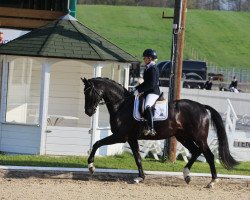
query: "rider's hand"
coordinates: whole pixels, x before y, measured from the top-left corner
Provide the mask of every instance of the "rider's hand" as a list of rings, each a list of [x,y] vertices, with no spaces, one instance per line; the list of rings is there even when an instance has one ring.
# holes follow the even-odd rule
[[[135,96],[138,96],[139,94],[138,90],[136,90],[133,92]]]

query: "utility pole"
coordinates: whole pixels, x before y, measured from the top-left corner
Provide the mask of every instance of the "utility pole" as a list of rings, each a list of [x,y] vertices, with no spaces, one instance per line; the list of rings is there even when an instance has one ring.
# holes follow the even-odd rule
[[[184,46],[184,36],[185,26],[186,12],[187,0],[175,0],[175,4],[173,22],[172,42],[171,63],[171,69],[169,85],[169,96],[168,98],[170,103],[176,100],[180,99],[181,94],[181,90],[182,84],[181,85],[182,73],[183,54]],[[176,150],[177,142],[175,137],[171,137],[171,138],[165,140],[163,155],[163,159],[166,159],[171,162],[175,162],[176,160]],[[163,18],[170,18],[168,17],[164,17],[163,15]]]

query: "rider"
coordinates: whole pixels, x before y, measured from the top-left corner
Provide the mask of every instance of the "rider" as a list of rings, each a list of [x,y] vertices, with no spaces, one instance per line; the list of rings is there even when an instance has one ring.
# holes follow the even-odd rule
[[[238,93],[239,92],[237,88],[238,82],[236,78],[236,76],[234,76],[232,81],[230,85],[229,84],[229,89],[231,92],[235,92]]]
[[[154,105],[160,94],[159,83],[159,72],[155,62],[157,58],[157,55],[155,50],[151,49],[146,49],[143,53],[143,58],[145,66],[145,68],[143,76],[144,82],[135,87],[136,90],[135,90],[134,94],[137,95],[142,92],[145,99],[145,115],[148,125],[148,130],[145,130],[144,135],[150,135],[154,136],[156,133],[154,129],[153,122],[153,110],[152,106]]]
[[[209,90],[213,89],[212,88],[213,83],[212,82],[212,77],[209,77],[209,78],[206,82],[204,86],[204,89]]]

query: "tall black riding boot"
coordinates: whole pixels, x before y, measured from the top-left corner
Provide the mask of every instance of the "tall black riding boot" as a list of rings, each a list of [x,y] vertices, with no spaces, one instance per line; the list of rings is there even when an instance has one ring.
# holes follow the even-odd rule
[[[152,108],[148,106],[145,111],[145,115],[148,125],[148,131],[147,129],[144,133],[145,136],[149,135],[154,136],[156,133],[154,129],[153,122],[153,115]]]

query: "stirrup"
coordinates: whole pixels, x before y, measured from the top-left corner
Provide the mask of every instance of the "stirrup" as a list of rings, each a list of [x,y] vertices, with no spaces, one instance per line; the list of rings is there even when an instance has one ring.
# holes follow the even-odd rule
[[[144,136],[146,136],[150,134],[150,130],[146,129],[144,129],[143,132]]]
[[[156,131],[153,129],[152,128],[149,132],[149,135],[154,136],[156,135]]]
[[[145,130],[143,132],[144,136],[149,136],[147,135],[154,136],[156,135],[156,131],[153,129],[148,130],[150,129]]]

